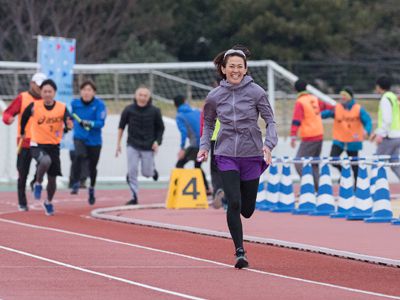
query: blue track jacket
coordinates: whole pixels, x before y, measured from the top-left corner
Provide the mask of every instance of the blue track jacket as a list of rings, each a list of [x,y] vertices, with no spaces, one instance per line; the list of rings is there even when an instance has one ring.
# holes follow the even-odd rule
[[[190,147],[199,148],[200,140],[200,111],[196,109],[191,108],[188,104],[184,103],[178,107],[176,119],[177,125],[179,130],[181,134],[181,139],[180,148],[184,150],[186,139],[189,138]]]
[[[74,119],[74,127],[73,131],[74,135],[74,139],[82,140],[87,146],[97,146],[102,145],[102,138],[101,129],[105,126],[106,112],[106,107],[104,103],[101,99],[94,97],[92,101],[86,104],[82,99],[74,99],[71,104],[71,114],[74,114],[78,115],[80,119],[93,122],[93,128],[88,131],[86,130]]]

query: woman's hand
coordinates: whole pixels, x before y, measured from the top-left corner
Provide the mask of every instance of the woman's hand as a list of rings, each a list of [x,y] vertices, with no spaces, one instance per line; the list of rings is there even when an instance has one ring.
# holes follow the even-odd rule
[[[199,151],[197,155],[197,161],[202,162],[207,161],[208,157],[208,150],[199,150]]]
[[[270,150],[267,146],[263,146],[263,149],[264,159],[268,165],[272,164],[272,155]]]

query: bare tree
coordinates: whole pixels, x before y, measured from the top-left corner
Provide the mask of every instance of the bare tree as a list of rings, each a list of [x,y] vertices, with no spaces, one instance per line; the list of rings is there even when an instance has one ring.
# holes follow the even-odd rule
[[[119,50],[124,48],[129,39],[127,37],[132,34],[138,36],[149,34],[149,30],[153,32],[159,30],[150,17],[144,22],[135,22],[135,18],[142,20],[154,12],[142,11],[138,0],[101,0],[97,1],[83,0],[0,0],[0,60],[15,60],[34,61],[36,57],[36,41],[34,37],[38,35],[58,36],[77,39],[77,60],[81,62],[102,62],[117,54]],[[164,26],[169,23],[164,19]]]

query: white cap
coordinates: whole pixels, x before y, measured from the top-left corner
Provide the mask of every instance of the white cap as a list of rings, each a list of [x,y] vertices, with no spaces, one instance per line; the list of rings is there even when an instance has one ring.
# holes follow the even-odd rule
[[[31,80],[33,82],[39,86],[43,83],[43,81],[47,79],[47,76],[43,73],[42,73],[39,72],[34,74]]]

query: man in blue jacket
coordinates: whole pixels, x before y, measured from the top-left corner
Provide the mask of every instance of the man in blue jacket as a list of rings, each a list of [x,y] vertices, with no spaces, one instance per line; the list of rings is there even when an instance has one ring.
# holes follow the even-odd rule
[[[84,160],[88,158],[89,162],[90,186],[88,192],[88,201],[91,206],[95,203],[95,193],[94,189],[96,181],[97,171],[97,164],[99,160],[102,144],[102,129],[105,125],[106,113],[106,107],[103,101],[95,96],[96,90],[96,86],[93,81],[87,80],[82,83],[80,87],[80,92],[81,98],[73,100],[71,104],[71,112],[74,119],[74,135],[75,157],[72,164],[73,176],[73,182],[71,194],[77,194],[79,189],[81,174],[81,167]]]
[[[183,168],[188,161],[194,161],[195,168],[199,168],[202,172],[207,194],[211,194],[204,172],[201,168],[201,162],[197,161],[197,154],[199,150],[200,140],[200,116],[201,114],[199,110],[191,108],[185,101],[185,97],[181,95],[174,96],[174,104],[177,109],[177,113],[176,120],[178,128],[181,134],[180,150],[178,153],[178,160],[176,164],[176,168]],[[190,140],[189,141],[189,147],[185,148],[186,139]]]

